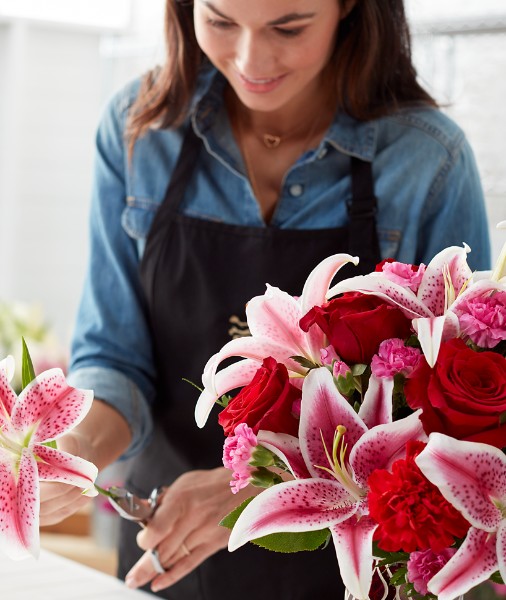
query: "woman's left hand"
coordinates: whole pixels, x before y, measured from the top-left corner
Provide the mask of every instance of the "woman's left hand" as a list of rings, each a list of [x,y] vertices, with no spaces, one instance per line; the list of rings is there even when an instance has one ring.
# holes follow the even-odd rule
[[[230,534],[229,530],[219,525],[222,518],[249,497],[258,494],[262,489],[249,486],[236,494],[231,493],[229,482],[231,478],[231,471],[222,467],[211,470],[191,471],[180,476],[171,486],[166,488],[154,516],[146,527],[137,536],[138,545],[146,551],[126,576],[126,584],[130,587],[140,587],[151,581],[151,589],[155,592],[170,586],[180,580],[213,554],[227,546]],[[150,549],[156,549],[160,564],[166,571],[160,574],[156,572]]]

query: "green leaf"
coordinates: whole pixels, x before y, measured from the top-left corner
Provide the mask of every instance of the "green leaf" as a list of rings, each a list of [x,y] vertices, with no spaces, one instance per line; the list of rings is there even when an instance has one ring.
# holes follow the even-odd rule
[[[277,533],[262,537],[252,541],[252,543],[265,549],[281,553],[291,553],[303,551],[309,551],[316,550],[326,544],[330,534],[328,528],[323,530],[295,533]]]
[[[502,425],[506,424],[506,411],[505,411],[501,413],[499,417],[499,421],[500,425]]]
[[[499,571],[498,571],[491,575],[490,580],[495,583],[502,584],[506,583],[506,582],[503,582],[502,578]]]
[[[310,369],[314,369],[319,367],[320,365],[317,364],[304,357],[300,356],[291,356],[290,358],[305,368]]]
[[[225,394],[218,399],[214,402],[223,408],[227,408],[228,404],[232,400],[232,396],[227,394]]]
[[[26,343],[22,336],[22,388],[24,389],[30,382],[34,380],[36,376],[34,370],[33,365]]]
[[[397,586],[406,582],[407,571],[407,567],[401,567],[396,570],[393,574],[390,579],[390,585],[395,586]]]
[[[246,500],[232,511],[226,516],[222,520],[219,524],[224,527],[232,529],[240,515],[244,510],[249,503],[256,497],[254,495]]]
[[[356,377],[361,376],[366,370],[368,365],[364,364],[356,364],[351,367],[352,376]]]

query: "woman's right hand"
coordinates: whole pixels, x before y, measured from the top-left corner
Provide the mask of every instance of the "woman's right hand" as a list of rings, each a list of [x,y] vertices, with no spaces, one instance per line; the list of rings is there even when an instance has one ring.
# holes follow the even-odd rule
[[[95,399],[90,411],[79,425],[69,433],[56,440],[58,449],[82,458],[93,463],[101,470],[116,460],[124,453],[131,441],[131,433],[127,422],[117,410],[99,399]],[[47,526],[60,522],[90,502],[90,497],[84,496],[81,488],[62,483],[42,481],[40,485],[40,526]]]

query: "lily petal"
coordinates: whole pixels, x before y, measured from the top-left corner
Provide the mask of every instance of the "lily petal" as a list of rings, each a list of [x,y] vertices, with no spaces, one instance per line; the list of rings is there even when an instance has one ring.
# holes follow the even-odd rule
[[[413,440],[425,441],[427,437],[419,417],[422,411],[418,410],[407,417],[390,423],[374,427],[365,433],[356,443],[350,453],[349,462],[353,470],[356,483],[360,486],[365,488],[370,474],[377,469],[387,469],[397,460],[405,457],[405,450],[407,442]]]
[[[412,323],[418,337],[421,347],[423,353],[427,362],[431,368],[435,365],[440,348],[446,319],[446,315],[435,317],[414,319]]]
[[[253,378],[260,365],[257,361],[246,359],[237,362],[216,373],[215,380],[214,379],[216,394],[206,388],[202,391],[197,402],[195,410],[195,419],[198,427],[202,428],[205,424],[213,407],[217,399],[229,391],[243,386],[249,383]]]
[[[320,306],[325,302],[326,294],[333,279],[337,272],[346,264],[351,262],[356,266],[359,262],[359,258],[346,254],[335,254],[325,259],[317,265],[309,275],[306,281],[300,298],[301,310],[301,316],[303,316],[315,306]],[[307,334],[307,338],[312,358],[320,363],[319,350],[327,345],[324,343],[325,335],[319,327],[311,327]]]
[[[488,532],[496,531],[503,518],[500,508],[493,503],[491,497],[503,502],[506,498],[506,456],[499,449],[486,444],[457,440],[440,433],[432,433],[429,437],[429,443],[415,460],[422,472],[432,483],[438,487],[442,494],[473,526]]]
[[[496,553],[496,536],[472,527],[468,532],[465,540],[457,552],[433,578],[429,581],[428,586],[429,591],[437,596],[439,600],[453,600],[489,578],[498,568]]]
[[[374,532],[379,525],[367,516],[359,518],[351,518],[342,523],[331,527],[331,531],[336,551],[340,573],[346,588],[350,591],[353,597],[360,600],[368,599],[372,581],[373,567],[372,541]]]
[[[497,555],[499,570],[504,583],[506,580],[506,518],[500,525],[496,534],[497,538],[496,548],[497,550]]]
[[[445,309],[445,278],[443,274],[446,270],[456,295],[458,295],[461,289],[465,286],[472,276],[472,272],[467,263],[467,255],[471,250],[465,243],[463,247],[454,246],[446,248],[437,254],[430,262],[427,266],[417,293],[419,300],[436,316],[444,315]]]
[[[28,449],[24,449],[18,465],[6,462],[0,463],[0,488],[2,496],[2,519],[0,519],[0,547],[5,554],[14,560],[18,560],[33,556],[37,559],[39,552],[39,515],[38,511],[39,495],[39,487],[36,462]]]
[[[95,490],[94,483],[98,474],[98,469],[94,464],[74,455],[49,447],[41,445],[34,445],[32,450],[35,456],[39,459],[37,463],[39,479],[41,480],[66,483],[86,490],[85,495],[90,496],[96,496],[98,492]]]
[[[77,425],[84,417],[90,409],[93,398],[93,392],[89,390],[78,390],[68,385],[61,369],[51,369],[42,373],[21,392],[12,411],[12,424],[20,430],[30,430],[37,426],[32,438],[35,443],[55,439]]]
[[[328,298],[346,292],[360,292],[364,294],[371,294],[383,299],[402,310],[406,317],[410,319],[433,316],[432,312],[421,302],[413,291],[389,280],[380,273],[373,273],[363,276],[359,276],[344,280],[330,289],[327,295]]]
[[[2,362],[5,369],[0,367],[0,430],[9,430],[10,427],[12,410],[17,400],[17,397],[14,391],[10,385],[7,373],[7,369],[10,369],[9,363],[6,358]]]
[[[336,426],[341,425],[346,428],[345,443],[350,450],[354,445],[368,429],[344,397],[339,392],[334,384],[332,375],[327,368],[322,367],[313,370],[308,374],[303,385],[299,437],[302,454],[312,476],[318,478],[328,478],[333,476],[316,466],[329,466],[322,439],[330,453],[332,448]]]
[[[12,380],[15,370],[15,363],[13,355],[9,355],[0,361],[0,371],[4,371],[8,382]]]
[[[260,430],[257,435],[258,443],[274,453],[278,457],[285,462],[290,469],[294,477],[298,479],[305,479],[311,477],[302,456],[298,439],[288,434],[275,433],[268,431]]]
[[[240,516],[233,529],[229,541],[228,550],[232,551],[250,541],[269,534],[283,532],[301,532],[324,529],[343,521],[355,513],[356,509],[355,502],[338,482],[319,479],[305,479],[281,483],[265,490],[253,499]]]
[[[249,301],[246,308],[247,319],[251,334],[255,338],[264,338],[286,349],[288,356],[300,355],[307,356],[307,349],[306,335],[299,326],[299,322],[302,316],[300,304],[294,297],[276,287],[268,285],[264,295],[256,297]]]
[[[393,378],[382,378],[371,375],[369,381],[369,385],[359,410],[358,415],[369,429],[377,425],[392,422],[392,395],[394,386],[394,382]]]
[[[235,338],[223,346],[220,351],[211,357],[205,367],[202,379],[205,388],[217,395],[216,384],[215,379],[218,365],[224,360],[231,357],[240,356],[258,361],[258,366],[260,366],[265,357],[271,356],[278,362],[285,364],[288,370],[304,375],[306,370],[298,363],[290,358],[293,354],[290,349],[285,346],[281,346],[267,338],[249,337]]]

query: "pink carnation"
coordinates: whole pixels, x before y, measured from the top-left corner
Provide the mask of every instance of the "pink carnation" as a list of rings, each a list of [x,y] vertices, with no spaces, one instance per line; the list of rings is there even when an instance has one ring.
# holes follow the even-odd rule
[[[506,292],[501,291],[487,296],[480,296],[472,298],[459,304],[455,312],[457,313],[462,333],[470,338],[474,343],[483,348],[493,348],[502,340],[506,339]]]
[[[385,262],[382,266],[382,272],[389,280],[404,287],[411,289],[415,293],[417,292],[424,274],[426,267],[423,263],[417,267],[412,265],[394,261],[395,262]]]
[[[415,591],[422,595],[428,594],[428,582],[437,574],[456,552],[455,548],[447,548],[436,554],[431,550],[416,551],[411,553],[407,566],[407,570],[408,580],[413,584]]]
[[[372,357],[371,368],[373,374],[378,377],[392,377],[398,374],[401,374],[407,377],[412,373],[419,363],[421,356],[421,352],[415,348],[405,346],[403,340],[398,338],[394,338],[383,341],[380,345],[377,354]]]
[[[252,429],[245,423],[239,423],[234,430],[234,434],[226,438],[223,449],[223,465],[234,472],[230,484],[233,493],[237,493],[249,483],[253,469],[249,464],[253,453],[257,445],[257,438]]]

